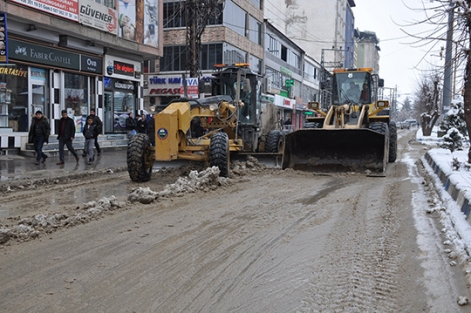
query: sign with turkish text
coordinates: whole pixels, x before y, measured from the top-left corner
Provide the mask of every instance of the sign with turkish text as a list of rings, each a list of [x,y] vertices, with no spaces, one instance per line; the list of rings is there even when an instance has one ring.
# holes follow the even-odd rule
[[[74,21],[78,22],[79,18],[78,12],[78,0],[11,0],[14,2],[23,5],[45,12],[64,18]]]
[[[105,32],[111,33],[117,35],[118,31],[117,11],[104,5],[88,0],[80,0],[79,9],[79,23],[91,27],[98,29]]]
[[[113,65],[114,69],[114,73],[123,75],[130,76],[134,77],[134,66],[133,64],[123,63],[125,62],[114,61]]]
[[[149,76],[147,82],[147,88],[143,90],[143,96],[179,96],[184,94],[183,85],[183,78],[178,76],[170,75],[155,75],[153,76]],[[186,78],[187,84],[187,93],[189,97],[193,97],[199,94],[198,85],[198,78]],[[210,76],[201,77],[201,81],[207,82],[211,82],[212,77]]]

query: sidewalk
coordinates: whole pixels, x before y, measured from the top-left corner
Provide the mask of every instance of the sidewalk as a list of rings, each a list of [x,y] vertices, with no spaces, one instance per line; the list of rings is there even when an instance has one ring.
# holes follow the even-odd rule
[[[80,158],[78,164],[74,157],[66,150],[65,165],[56,165],[59,160],[58,156],[49,155],[45,162],[35,166],[35,158],[21,155],[4,155],[0,156],[0,181],[4,181],[16,179],[22,179],[26,178],[31,179],[38,178],[64,176],[70,173],[78,173],[93,170],[104,170],[110,168],[125,167],[127,164],[126,156],[127,152],[126,148],[118,150],[104,150],[101,156],[95,156],[95,162],[91,165],[87,165],[87,159],[81,156],[82,151],[77,151]]]

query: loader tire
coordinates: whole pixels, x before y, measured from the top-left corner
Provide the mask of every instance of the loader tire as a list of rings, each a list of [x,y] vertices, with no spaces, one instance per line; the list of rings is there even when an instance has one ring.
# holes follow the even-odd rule
[[[373,122],[369,124],[369,129],[377,132],[382,134],[386,134],[387,132],[388,126],[386,123],[382,122]]]
[[[149,137],[145,134],[138,133],[138,134],[133,135],[129,141],[127,149],[127,166],[129,175],[132,181],[137,182],[145,182],[150,180],[153,166],[153,162],[151,162],[152,154],[150,147],[150,141]]]
[[[389,163],[392,163],[396,161],[397,155],[397,127],[395,122],[391,122],[389,126],[389,137],[390,135],[389,142]]]
[[[219,176],[224,177],[229,177],[230,161],[229,142],[228,135],[225,133],[219,132],[212,135],[210,139],[209,158],[210,166],[216,166],[219,168],[220,172]]]
[[[282,146],[283,141],[283,137],[284,137],[281,131],[277,130],[271,130],[267,135],[266,139],[265,148],[265,152],[274,153],[278,153],[276,152],[282,151],[283,145]]]

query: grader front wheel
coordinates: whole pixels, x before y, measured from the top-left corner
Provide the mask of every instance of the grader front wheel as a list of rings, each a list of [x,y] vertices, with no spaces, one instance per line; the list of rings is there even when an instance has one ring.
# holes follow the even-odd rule
[[[137,182],[145,182],[150,180],[154,161],[152,151],[150,147],[150,141],[149,137],[145,134],[140,134],[140,133],[131,137],[128,144],[127,153],[127,162],[128,172],[130,177],[132,181]]]

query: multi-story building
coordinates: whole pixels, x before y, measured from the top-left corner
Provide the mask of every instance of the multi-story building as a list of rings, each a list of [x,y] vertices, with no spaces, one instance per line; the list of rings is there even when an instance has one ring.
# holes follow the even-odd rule
[[[162,3],[156,0],[141,1],[87,0],[64,1],[56,0],[35,0],[29,1],[14,0],[0,3],[0,124],[1,148],[10,147],[24,147],[32,115],[39,109],[48,117],[54,134],[62,110],[67,110],[69,114],[76,122],[77,132],[81,131],[84,117],[88,115],[90,109],[95,108],[98,114],[103,120],[105,133],[123,132],[122,123],[128,112],[136,112],[142,108],[142,89],[143,85],[142,64],[144,60],[154,59],[163,55]]]
[[[379,40],[377,37],[375,32],[369,31],[363,31],[355,30],[355,36],[357,43],[357,59],[356,66],[360,68],[360,67],[364,67],[373,68],[375,73],[379,73],[379,53],[380,49],[379,44]]]
[[[219,2],[219,15],[213,15],[209,20],[200,39],[199,67],[200,71],[199,76],[204,81],[209,81],[215,64],[232,64],[240,62],[245,62],[250,64],[251,69],[258,73],[262,73],[262,61],[264,54],[262,43],[263,5],[262,0],[227,0]],[[147,76],[147,85],[144,90],[145,106],[153,109],[164,106],[171,100],[182,95],[181,87],[182,73],[187,72],[187,61],[189,45],[187,38],[187,27],[189,22],[185,18],[185,3],[181,1],[164,1],[163,5],[164,51],[163,57],[156,62],[151,62],[146,66]]]
[[[270,0],[265,3],[265,16],[269,22],[284,33],[289,38],[301,47],[308,55],[317,60],[321,60],[321,56],[324,55],[324,61],[329,65],[325,68],[334,67],[353,67],[354,63],[354,17],[351,8],[355,6],[355,2],[351,0]]]

